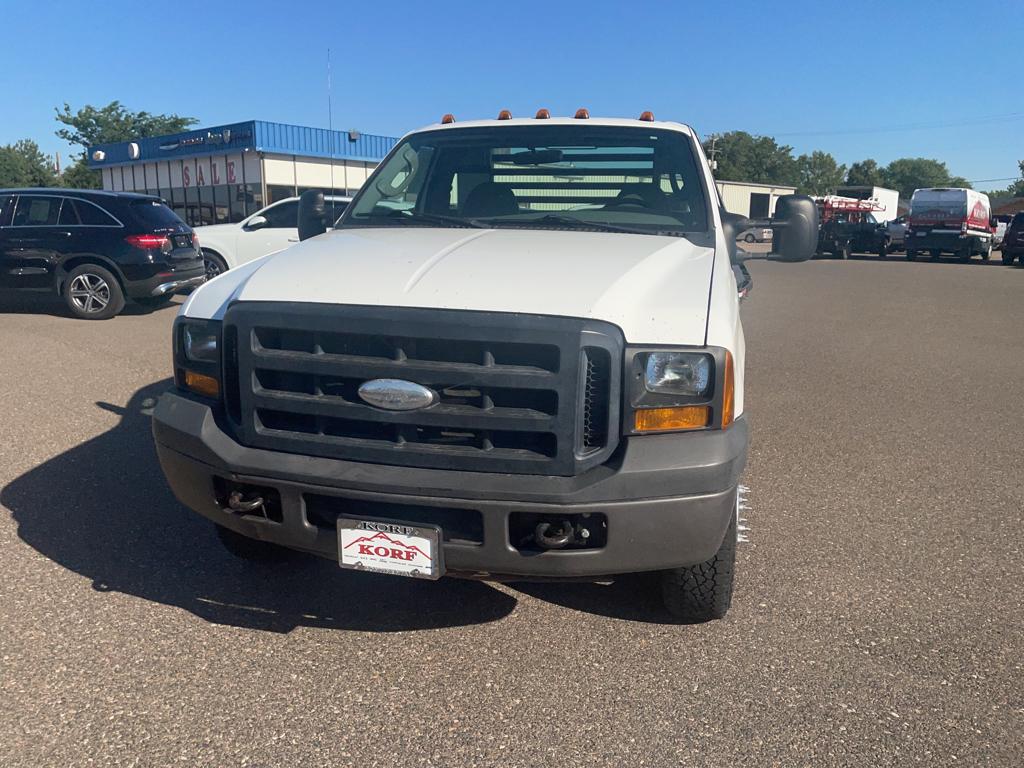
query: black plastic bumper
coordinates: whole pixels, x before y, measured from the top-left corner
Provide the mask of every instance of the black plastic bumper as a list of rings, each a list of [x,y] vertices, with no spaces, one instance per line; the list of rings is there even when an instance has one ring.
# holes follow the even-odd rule
[[[202,285],[206,277],[205,268],[201,261],[197,267],[162,273],[146,279],[131,281],[126,281],[125,292],[131,298],[157,297],[163,295],[171,294]]]
[[[334,559],[338,556],[335,530],[309,522],[306,500],[311,495],[336,498],[343,509],[345,503],[413,506],[479,513],[482,520],[482,542],[444,541],[444,562],[448,572],[481,575],[537,577],[588,577],[691,565],[712,557],[719,547],[735,509],[736,489],[746,458],[748,434],[744,418],[727,430],[628,438],[609,462],[576,477],[563,477],[452,471],[362,463],[248,448],[237,443],[221,429],[211,406],[173,391],[160,398],[152,420],[158,456],[171,488],[182,503],[216,522],[242,534]],[[607,541],[602,548],[529,552],[514,548],[509,535],[509,516],[517,512],[566,515],[599,514],[607,519]],[[228,512],[217,500],[214,477],[276,489],[281,497],[281,522]],[[403,518],[385,513],[376,517]]]

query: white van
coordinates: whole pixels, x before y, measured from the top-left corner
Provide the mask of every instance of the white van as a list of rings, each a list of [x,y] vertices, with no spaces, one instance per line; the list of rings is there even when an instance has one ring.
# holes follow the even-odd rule
[[[178,499],[214,522],[225,547],[242,558],[273,557],[285,546],[333,559],[343,568],[422,578],[578,579],[657,570],[666,608],[685,621],[721,618],[730,604],[737,532],[738,488],[749,441],[744,395],[745,346],[736,275],[743,272],[735,238],[756,223],[723,210],[699,138],[690,127],[644,115],[639,119],[551,118],[544,109],[536,117],[457,123],[451,118],[405,136],[373,173],[333,228],[326,227],[323,195],[307,191],[299,204],[299,243],[286,251],[241,265],[196,290],[182,308],[173,333],[176,385],[155,408],[153,430],[162,467]],[[806,261],[816,249],[817,211],[810,197],[781,196],[772,220],[774,261]]]
[[[928,252],[933,260],[939,259],[944,252],[955,255],[962,261],[967,261],[977,253],[986,261],[992,256],[994,228],[992,224],[990,203],[987,195],[970,189],[958,188],[923,188],[914,191],[911,201],[906,238],[906,259],[913,261],[920,252]]]

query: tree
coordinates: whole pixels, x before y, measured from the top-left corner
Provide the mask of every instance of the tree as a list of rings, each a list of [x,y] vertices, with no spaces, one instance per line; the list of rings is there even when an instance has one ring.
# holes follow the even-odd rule
[[[23,139],[14,144],[0,147],[0,187],[35,187],[55,185],[56,179],[52,159],[43,153],[33,140]]]
[[[197,122],[196,118],[143,112],[133,112],[127,109],[118,100],[98,109],[89,104],[74,112],[66,102],[61,109],[56,109],[56,120],[66,126],[56,131],[56,135],[69,143],[82,147],[83,151],[67,169],[61,179],[64,186],[74,188],[98,188],[102,186],[100,174],[88,167],[85,152],[92,146],[108,143],[126,141],[184,131]]]
[[[831,154],[816,149],[809,155],[801,155],[797,160],[800,179],[798,189],[801,194],[816,195],[826,195],[842,184],[846,173],[846,166],[837,164],[836,160]]]
[[[797,186],[800,176],[797,162],[792,153],[792,147],[778,144],[772,137],[756,137],[744,131],[733,131],[714,137],[714,156],[717,163],[715,177],[720,180],[787,185]],[[712,139],[704,143],[705,152],[710,153],[712,148]]]
[[[855,186],[881,186],[883,181],[883,174],[876,161],[872,159],[866,159],[862,161],[853,163],[849,167],[845,181],[846,185]]]
[[[882,172],[884,186],[898,190],[902,198],[910,198],[914,190],[919,188],[952,186],[971,187],[964,178],[951,176],[946,164],[937,160],[922,158],[901,158],[891,162]]]
[[[56,135],[71,144],[87,148],[98,144],[125,141],[180,132],[197,123],[195,118],[175,115],[153,114],[146,112],[133,112],[127,109],[118,101],[114,101],[100,109],[88,104],[74,113],[66,102],[62,109],[56,109],[56,120],[68,127],[57,129]]]
[[[65,169],[60,178],[61,185],[68,188],[85,189],[102,189],[102,180],[100,172],[89,168],[84,157],[80,157]]]

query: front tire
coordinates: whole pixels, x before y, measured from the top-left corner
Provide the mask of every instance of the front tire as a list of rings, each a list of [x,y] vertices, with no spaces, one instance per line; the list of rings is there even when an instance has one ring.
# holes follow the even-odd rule
[[[972,251],[970,246],[965,246],[957,253],[958,260],[962,263],[966,263],[970,261],[972,256]]]
[[[719,550],[711,559],[693,566],[662,571],[662,595],[665,606],[673,617],[685,623],[700,623],[724,617],[729,609],[732,597],[737,540],[737,521],[734,513]]]
[[[917,252],[908,248],[905,253],[905,258],[909,261],[915,261],[917,257]]]
[[[213,279],[229,269],[225,260],[218,254],[210,250],[202,249],[203,262],[206,273],[206,280],[208,281]]]
[[[991,258],[993,248],[991,243],[989,243],[981,254],[982,260],[988,262]]]
[[[1011,252],[1009,253],[1004,250],[1001,254],[1002,263],[1007,266],[1012,265],[1015,259],[1015,255]]]
[[[290,559],[294,555],[292,551],[278,545],[245,536],[225,527],[215,524],[216,532],[221,543],[229,553],[240,559],[252,562],[275,563]]]
[[[754,235],[750,233],[748,233],[744,238],[744,242],[750,244],[754,243],[756,239]]]
[[[109,319],[119,314],[125,305],[125,298],[119,282],[109,270],[94,264],[83,264],[73,269],[67,276],[62,287],[62,295],[71,314],[80,319],[99,320]]]

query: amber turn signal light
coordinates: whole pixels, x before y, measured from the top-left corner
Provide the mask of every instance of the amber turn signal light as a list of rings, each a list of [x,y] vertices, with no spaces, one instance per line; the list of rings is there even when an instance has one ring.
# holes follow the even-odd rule
[[[550,111],[545,108],[540,108],[535,115],[535,119],[550,119]]]
[[[497,119],[500,120],[508,120],[512,119],[512,115],[509,109],[502,109],[499,113]]]
[[[667,407],[636,410],[634,427],[636,432],[675,431],[708,428],[711,420],[711,409],[707,406],[682,406],[678,407]]]
[[[441,119],[441,124],[451,124],[455,122],[455,118],[453,114],[447,112]]]
[[[216,378],[188,370],[184,371],[184,381],[186,388],[198,394],[211,398],[219,398],[219,383]]]
[[[654,117],[653,112],[649,111],[643,111],[638,119],[641,121],[645,121],[650,122],[654,121]]]
[[[725,358],[723,382],[723,401],[721,426],[723,429],[729,426],[734,420],[735,408],[735,382],[733,356],[727,349],[725,353]]]
[[[579,108],[576,112],[574,116],[575,119],[590,119],[589,111],[585,108]]]

